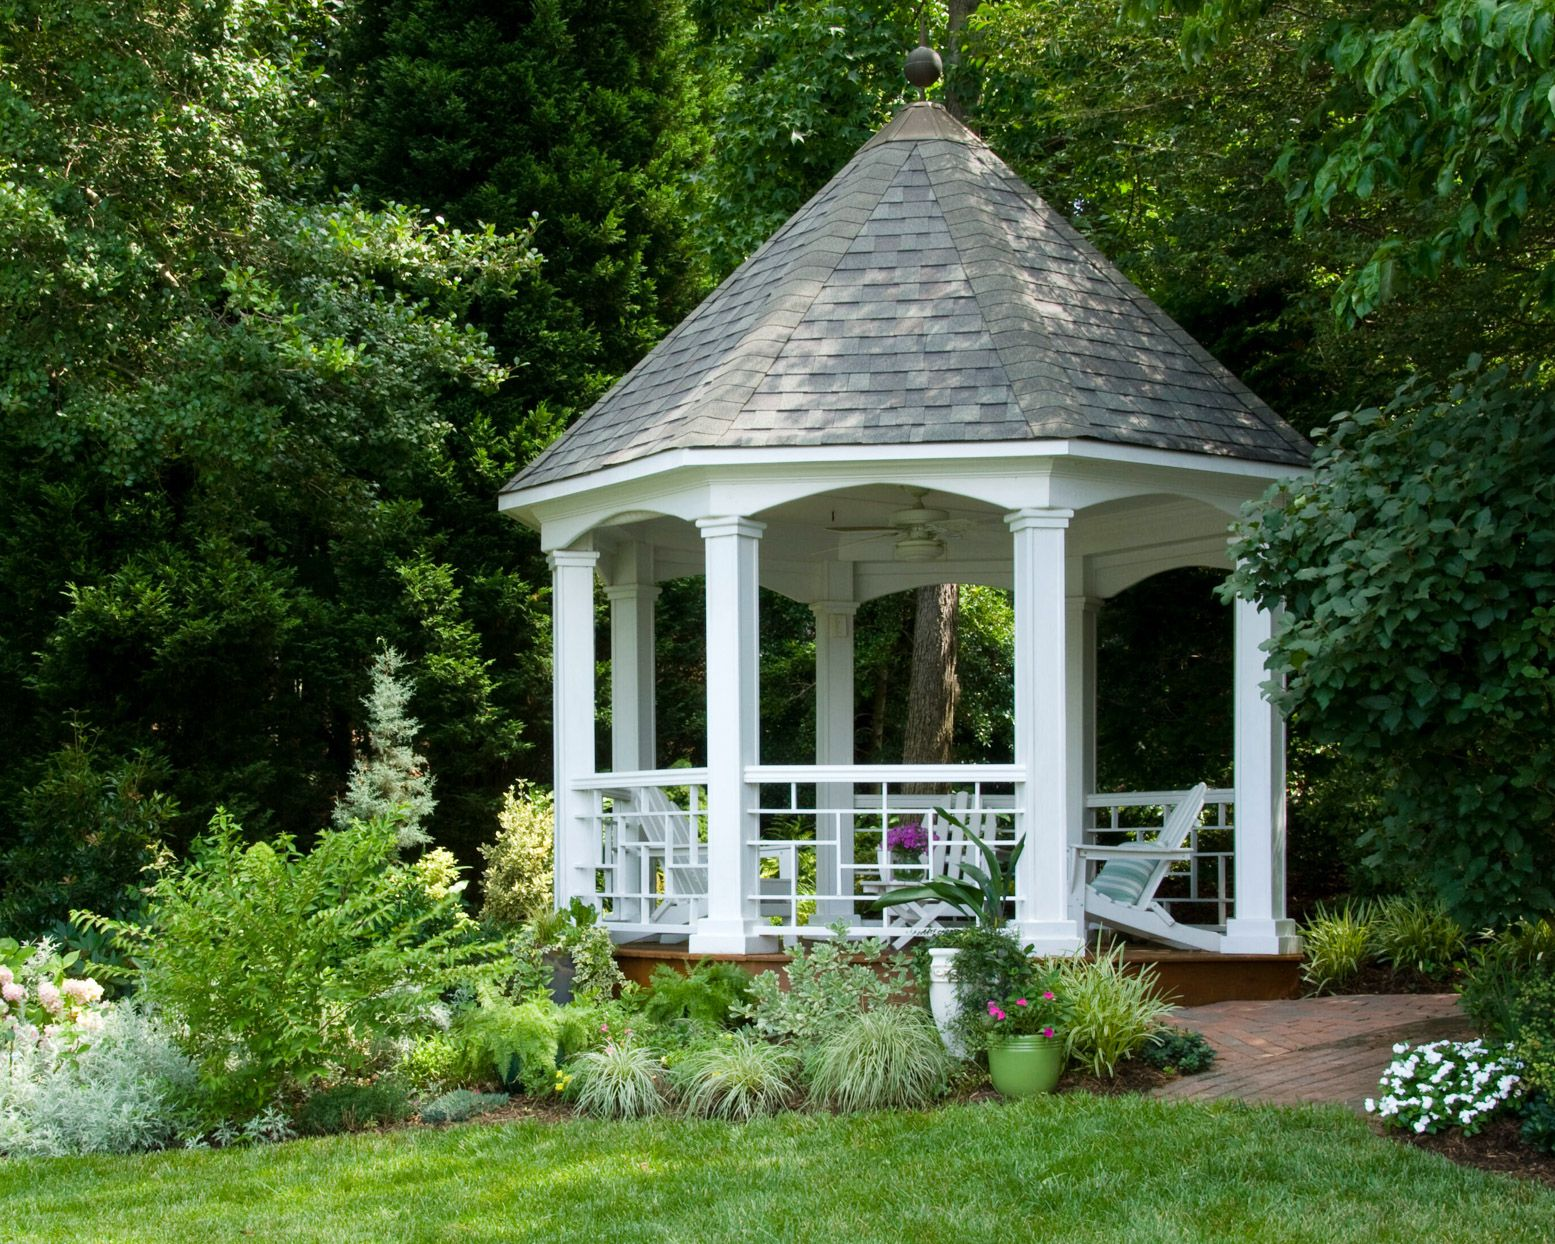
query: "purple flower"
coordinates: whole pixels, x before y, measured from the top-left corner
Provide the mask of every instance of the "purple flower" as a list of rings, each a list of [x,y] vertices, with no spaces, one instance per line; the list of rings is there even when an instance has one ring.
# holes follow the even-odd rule
[[[886,845],[889,850],[915,853],[923,850],[928,844],[928,836],[920,822],[909,821],[889,829],[886,836]]]

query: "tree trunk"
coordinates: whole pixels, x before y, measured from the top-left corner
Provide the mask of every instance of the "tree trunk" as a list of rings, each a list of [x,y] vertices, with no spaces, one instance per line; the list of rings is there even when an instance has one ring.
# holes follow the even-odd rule
[[[918,588],[909,689],[909,700],[903,747],[904,764],[944,764],[951,760],[955,710],[960,688],[957,673],[957,627],[960,593],[955,583]],[[907,787],[909,793],[940,793],[939,786]]]
[[[943,99],[946,109],[958,120],[965,122],[968,109],[974,100],[962,98],[962,91],[966,89],[966,84],[960,82],[958,70],[961,66],[961,47],[968,17],[977,9],[979,0],[948,0],[947,44],[943,58],[946,67],[945,84]]]

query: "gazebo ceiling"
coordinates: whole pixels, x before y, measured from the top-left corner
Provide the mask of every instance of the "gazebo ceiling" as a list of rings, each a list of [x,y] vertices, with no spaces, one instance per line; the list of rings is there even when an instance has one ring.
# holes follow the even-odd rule
[[[588,474],[680,449],[894,446],[1067,439],[1219,456],[1261,463],[1306,466],[1310,446],[1113,267],[976,137],[935,103],[906,106],[840,173],[570,429],[505,486],[507,495],[572,480],[586,489]]]

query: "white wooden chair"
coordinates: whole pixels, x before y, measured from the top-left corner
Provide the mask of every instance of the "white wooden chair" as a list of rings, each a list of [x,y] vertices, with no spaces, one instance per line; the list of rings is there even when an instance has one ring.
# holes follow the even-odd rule
[[[961,880],[964,863],[981,863],[981,857],[971,839],[961,830],[964,826],[988,843],[997,835],[997,814],[992,810],[971,807],[970,793],[960,789],[942,810],[955,820],[944,819],[935,811],[924,816],[922,824],[929,838],[925,866],[895,864],[882,840],[878,855],[882,892],[939,878]],[[948,904],[933,899],[916,902],[894,904],[887,909],[891,921],[887,930],[892,946],[899,949],[916,937],[934,932],[942,919],[962,914]]]
[[[707,844],[701,840],[696,815],[674,803],[660,787],[647,786],[611,792],[618,815],[616,880],[630,883],[641,920],[646,923],[687,924],[706,914],[708,889]],[[797,909],[797,868],[792,843],[773,843],[769,855],[778,859],[778,877],[761,879],[758,884],[767,900],[758,906],[759,915],[794,917]],[[662,872],[663,892],[656,891],[657,876]],[[630,909],[635,901],[629,897],[624,903]]]
[[[1185,844],[1200,817],[1208,787],[1203,783],[1181,793],[1154,840],[1111,845],[1085,844],[1073,848],[1076,886],[1083,889],[1084,911],[1090,919],[1182,949],[1219,950],[1223,935],[1211,929],[1177,923],[1163,905],[1156,900],[1156,894],[1174,862],[1192,860],[1192,850]],[[1093,876],[1086,876],[1093,861],[1101,864]]]

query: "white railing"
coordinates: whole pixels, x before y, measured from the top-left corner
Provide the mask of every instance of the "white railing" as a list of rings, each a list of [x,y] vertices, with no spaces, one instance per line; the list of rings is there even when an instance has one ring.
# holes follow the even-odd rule
[[[1188,918],[1212,910],[1215,914],[1214,924],[1224,926],[1235,902],[1230,883],[1232,875],[1234,790],[1227,788],[1209,788],[1200,822],[1191,829],[1186,844],[1192,853],[1192,859],[1175,863],[1155,899],[1184,923],[1212,923]],[[1181,791],[1100,793],[1087,797],[1088,823],[1085,828],[1085,841],[1108,845],[1131,841],[1160,829],[1167,809],[1179,799]]]
[[[950,820],[970,829],[997,851],[1008,852],[1025,832],[1014,796],[1025,772],[1014,765],[755,766],[744,771],[748,836],[744,843],[756,888],[744,898],[759,930],[778,936],[821,935],[840,919],[852,936],[883,936],[898,943],[963,921],[950,906],[935,901],[878,907],[885,892],[933,876],[958,875],[962,861],[982,865],[978,852]],[[681,768],[591,775],[572,784],[591,795],[590,831],[599,853],[581,875],[592,877],[592,890],[579,896],[598,907],[607,926],[624,939],[654,935],[687,936],[708,910],[709,877],[707,769]],[[1223,925],[1233,904],[1230,890],[1233,790],[1209,790],[1203,820],[1189,835],[1193,858],[1176,866],[1157,899],[1190,921],[1212,911]],[[1126,841],[1160,827],[1163,814],[1180,792],[1128,792],[1088,796],[1086,840],[1105,844]],[[922,827],[929,841],[916,853],[889,850],[890,831],[915,823]]]
[[[953,909],[940,901],[878,907],[877,902],[887,891],[937,876],[959,876],[962,861],[982,863],[961,829],[969,829],[995,850],[1008,851],[1021,836],[1020,813],[1014,806],[1014,788],[1025,776],[1019,766],[975,765],[815,766],[748,766],[744,781],[756,791],[755,821],[759,835],[745,842],[759,859],[758,892],[749,896],[769,930],[780,936],[819,932],[841,920],[853,936],[881,935],[899,943],[961,920]],[[925,845],[916,852],[889,849],[891,831],[915,824],[922,829]]]
[[[599,908],[608,927],[624,935],[685,934],[707,913],[707,770],[680,768],[601,774],[575,781],[574,786],[593,795],[592,832],[600,850],[593,868],[594,893],[582,896]]]

